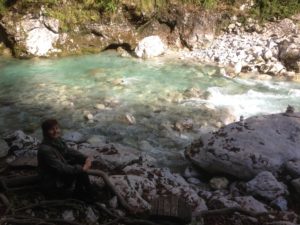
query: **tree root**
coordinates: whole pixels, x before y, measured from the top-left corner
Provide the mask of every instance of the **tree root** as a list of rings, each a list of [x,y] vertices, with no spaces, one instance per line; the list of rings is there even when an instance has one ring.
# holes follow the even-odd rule
[[[69,225],[83,225],[81,224],[76,222],[63,220],[64,219],[46,219],[33,217],[21,216],[16,216],[12,217],[6,217],[0,218],[0,224],[9,223],[14,224],[33,225],[47,224],[48,225],[53,224],[57,224],[64,225],[62,224]]]
[[[269,212],[267,212],[257,213],[243,209],[240,207],[234,207],[230,208],[225,208],[213,210],[205,210],[200,212],[196,215],[196,219],[199,219],[204,216],[213,215],[222,215],[231,214],[237,212],[238,212],[245,215],[253,217],[256,217],[266,215],[271,213]]]
[[[78,208],[76,204],[84,204],[83,202],[75,199],[67,199],[65,200],[60,200],[44,201],[24,207],[20,208],[14,210],[14,212],[18,212],[23,211],[28,209],[39,208],[51,207],[56,206],[54,207],[60,206],[65,207],[71,207],[76,209]]]
[[[135,214],[136,212],[136,210],[131,207],[121,195],[119,192],[111,182],[107,174],[104,172],[100,170],[89,170],[86,172],[90,175],[98,176],[102,177],[106,184],[113,192],[117,197],[120,203],[124,208],[125,209],[130,213]]]
[[[9,213],[10,212],[12,212],[14,215],[14,211],[10,202],[6,196],[2,193],[0,193],[0,198],[3,203],[6,207],[6,209],[4,213],[5,215]]]

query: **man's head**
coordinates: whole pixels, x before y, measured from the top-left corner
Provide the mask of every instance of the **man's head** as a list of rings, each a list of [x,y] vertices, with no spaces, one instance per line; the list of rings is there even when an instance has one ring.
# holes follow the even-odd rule
[[[59,125],[56,119],[48,119],[44,121],[41,126],[42,128],[44,138],[55,139],[59,137],[60,137],[61,131],[59,127]]]

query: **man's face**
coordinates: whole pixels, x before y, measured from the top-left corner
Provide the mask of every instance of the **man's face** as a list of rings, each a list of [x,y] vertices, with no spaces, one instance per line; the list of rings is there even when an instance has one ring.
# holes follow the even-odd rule
[[[48,137],[52,139],[55,139],[60,137],[61,133],[61,131],[58,125],[54,125],[51,129],[48,130]]]

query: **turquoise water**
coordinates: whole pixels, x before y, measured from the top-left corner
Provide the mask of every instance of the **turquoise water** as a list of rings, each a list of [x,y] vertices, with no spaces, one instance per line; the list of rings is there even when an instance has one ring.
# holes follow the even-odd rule
[[[92,55],[59,59],[42,59],[26,61],[7,59],[0,59],[0,135],[20,128],[29,134],[40,135],[39,126],[41,121],[46,118],[53,117],[57,118],[65,130],[78,130],[88,136],[95,135],[101,135],[109,141],[118,142],[138,148],[159,159],[163,165],[178,165],[182,163],[184,147],[201,134],[217,128],[242,116],[246,117],[263,113],[275,113],[284,111],[288,103],[300,111],[300,85],[296,83],[277,81],[264,81],[245,79],[231,79],[220,76],[217,68],[174,60],[159,58],[147,61],[130,58],[122,58],[111,51],[97,55]],[[85,110],[93,115],[93,120],[89,121],[84,118]],[[195,90],[193,94],[187,90]]]

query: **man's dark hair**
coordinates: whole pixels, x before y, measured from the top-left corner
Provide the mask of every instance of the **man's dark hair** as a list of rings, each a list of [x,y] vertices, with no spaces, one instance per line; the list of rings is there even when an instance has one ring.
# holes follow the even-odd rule
[[[44,137],[48,137],[48,131],[56,125],[58,125],[58,123],[56,119],[48,119],[44,121],[41,126],[42,127],[43,135]]]

